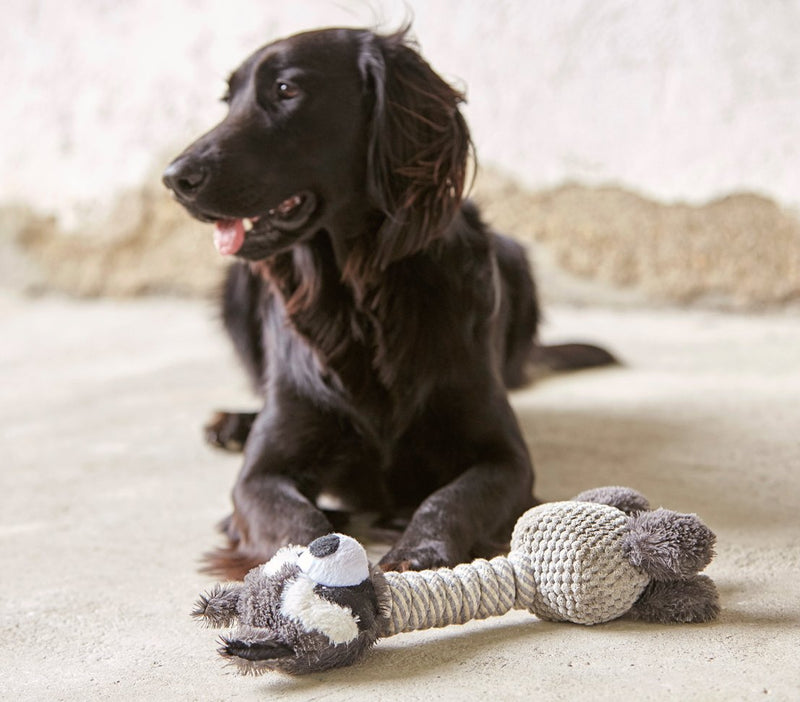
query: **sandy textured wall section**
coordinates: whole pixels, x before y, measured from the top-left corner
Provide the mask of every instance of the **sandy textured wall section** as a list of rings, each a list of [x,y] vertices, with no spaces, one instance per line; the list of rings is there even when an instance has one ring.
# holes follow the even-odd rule
[[[499,229],[532,244],[531,254],[543,282],[544,299],[576,302],[665,303],[694,304],[731,309],[755,309],[800,303],[800,220],[770,199],[750,194],[731,195],[703,205],[663,204],[619,188],[572,185],[536,192],[521,187],[515,180],[488,169],[477,180],[474,196],[482,205],[486,219]],[[217,290],[225,262],[213,249],[210,226],[192,221],[154,180],[151,184],[119,198],[106,223],[80,237],[61,232],[53,219],[39,218],[29,212],[6,211],[6,217],[16,216],[17,237],[28,272],[22,283],[28,290],[57,290],[80,296],[127,296],[158,293],[211,296]]]

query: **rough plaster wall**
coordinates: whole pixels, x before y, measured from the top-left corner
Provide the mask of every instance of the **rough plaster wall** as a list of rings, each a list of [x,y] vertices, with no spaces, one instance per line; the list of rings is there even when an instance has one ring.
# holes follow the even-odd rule
[[[499,165],[533,187],[550,186],[571,178],[591,183],[617,182],[660,198],[699,201],[736,189],[758,190],[790,205],[800,204],[795,167],[800,155],[800,2],[773,0],[708,0],[700,4],[676,0],[571,0],[545,1],[408,0],[424,52],[441,73],[469,89],[468,113],[481,161]],[[309,0],[281,4],[259,0],[88,0],[66,3],[55,0],[12,0],[4,5],[4,21],[0,27],[0,71],[7,81],[0,123],[0,201],[27,201],[40,210],[57,212],[66,228],[79,227],[87,211],[98,217],[97,204],[110,206],[115,192],[143,181],[178,146],[220,118],[223,108],[215,102],[227,73],[248,52],[272,37],[323,24],[398,24],[404,13],[401,3]]]
[[[784,202],[800,202],[795,169],[800,155],[800,53],[800,3],[751,0],[658,0],[645,2],[568,0],[555,2],[498,2],[476,22],[464,15],[457,31],[431,44],[432,56],[461,56],[452,65],[467,77],[473,102],[470,115],[477,142],[487,158],[505,165],[532,186],[553,185],[567,178],[591,182],[617,181],[662,198],[706,199],[735,189],[759,189]],[[474,55],[456,48],[468,44],[481,46]]]

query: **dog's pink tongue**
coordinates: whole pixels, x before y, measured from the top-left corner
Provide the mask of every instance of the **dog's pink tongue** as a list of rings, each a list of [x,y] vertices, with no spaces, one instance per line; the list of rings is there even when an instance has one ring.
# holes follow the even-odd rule
[[[241,219],[233,220],[220,220],[215,223],[214,238],[214,243],[218,252],[223,255],[233,255],[241,248],[244,241],[245,235],[244,225]]]

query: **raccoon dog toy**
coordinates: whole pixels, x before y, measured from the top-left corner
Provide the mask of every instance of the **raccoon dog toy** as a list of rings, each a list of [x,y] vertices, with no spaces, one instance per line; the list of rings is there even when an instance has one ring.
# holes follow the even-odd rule
[[[242,583],[219,585],[201,597],[192,615],[216,627],[236,625],[230,634],[221,638],[220,655],[234,662],[242,673],[259,674],[272,669],[298,675],[349,665],[361,658],[377,639],[413,630],[447,626],[504,614],[511,609],[526,609],[541,619],[593,625],[624,616],[656,622],[708,622],[719,612],[717,591],[710,577],[698,574],[712,559],[715,535],[696,516],[663,509],[650,510],[647,499],[629,488],[607,487],[582,493],[572,501],[549,503],[530,509],[516,523],[508,556],[459,565],[452,569],[385,573],[368,562],[365,550],[354,538],[335,533],[317,539],[306,547],[286,546],[265,564],[250,571]]]

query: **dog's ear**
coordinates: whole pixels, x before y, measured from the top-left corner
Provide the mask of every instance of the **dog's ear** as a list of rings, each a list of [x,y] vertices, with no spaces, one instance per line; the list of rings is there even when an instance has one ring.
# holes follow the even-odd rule
[[[423,249],[439,236],[451,220],[462,200],[471,145],[469,132],[459,108],[464,96],[439,77],[409,43],[406,28],[388,36],[368,34],[361,48],[360,67],[365,86],[371,100],[371,116],[368,139],[367,187],[372,203],[384,213],[385,219],[379,231],[377,245],[373,244],[370,264],[381,271],[393,262]]]

